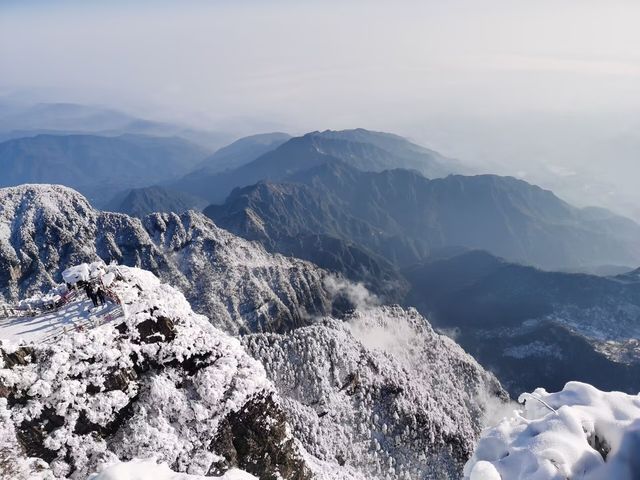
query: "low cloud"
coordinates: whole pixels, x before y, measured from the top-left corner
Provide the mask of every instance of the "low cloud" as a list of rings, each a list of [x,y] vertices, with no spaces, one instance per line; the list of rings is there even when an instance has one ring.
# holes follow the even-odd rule
[[[324,284],[325,288],[330,295],[335,298],[344,298],[353,305],[353,307],[359,310],[365,310],[380,305],[381,301],[376,295],[372,293],[361,283],[352,282],[341,277],[330,275],[324,278]]]

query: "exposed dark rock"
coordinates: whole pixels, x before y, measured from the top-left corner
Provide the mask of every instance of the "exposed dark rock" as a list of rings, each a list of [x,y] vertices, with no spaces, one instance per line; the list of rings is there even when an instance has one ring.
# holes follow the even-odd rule
[[[125,322],[123,322],[115,326],[115,328],[119,333],[123,335],[127,334],[128,330],[128,327]]]
[[[160,316],[155,319],[149,319],[139,323],[136,327],[140,337],[140,341],[146,343],[157,343],[161,341],[172,341],[176,335],[175,327],[172,320],[164,316]]]
[[[4,368],[12,368],[17,365],[26,365],[32,361],[34,352],[33,348],[24,346],[26,347],[20,347],[12,353],[8,353],[2,350],[2,356],[4,363]]]
[[[137,375],[134,370],[126,369],[122,369],[111,374],[106,377],[103,387],[103,391],[110,391],[117,390],[126,391],[131,381],[136,379]]]
[[[292,439],[287,434],[287,427],[284,413],[271,396],[258,396],[246,404],[242,409],[227,416],[223,421],[218,435],[211,446],[211,450],[223,456],[226,460],[217,464],[210,474],[220,474],[229,469],[235,467],[243,469],[257,476],[262,480],[277,480],[281,478],[288,480],[310,480],[313,476],[300,457]]]
[[[194,355],[184,360],[181,364],[182,367],[188,374],[193,375],[199,370],[204,367],[212,363],[211,354],[207,352],[207,354],[198,355]]]
[[[113,419],[104,426],[91,422],[88,418],[85,410],[81,411],[74,427],[74,433],[82,435],[89,434],[93,432],[101,437],[106,438],[115,434],[121,425],[133,415],[135,403],[138,397],[134,396],[128,404],[118,411],[116,413]]]
[[[55,414],[52,408],[46,407],[40,416],[28,421],[26,420],[22,422],[17,430],[17,436],[28,456],[39,457],[49,463],[57,457],[57,452],[49,449],[44,446],[44,440],[47,434],[66,423],[64,417]]]

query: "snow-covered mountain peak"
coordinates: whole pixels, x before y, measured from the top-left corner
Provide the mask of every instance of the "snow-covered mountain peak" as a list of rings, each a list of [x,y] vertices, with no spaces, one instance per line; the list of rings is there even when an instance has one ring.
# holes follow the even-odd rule
[[[327,291],[323,283],[329,273],[308,262],[268,253],[260,245],[239,238],[221,229],[199,212],[189,212],[182,214],[152,214],[141,221],[126,215],[93,210],[81,195],[68,188],[45,185],[0,189],[0,198],[7,200],[0,215],[0,300],[13,302],[48,289],[59,282],[61,272],[71,265],[99,260],[143,268],[149,270],[182,291],[196,311],[205,314],[217,325],[231,333],[258,331],[283,331],[307,323],[311,317],[331,312],[333,294]]]
[[[7,216],[11,213],[16,213],[23,209],[32,209],[36,210],[40,209],[44,212],[66,212],[73,209],[80,213],[91,214],[93,209],[87,200],[78,192],[68,187],[62,185],[44,184],[24,184],[19,186],[4,188],[0,189],[0,212],[2,212],[3,216]]]
[[[260,244],[247,241],[220,228],[210,219],[200,212],[189,211],[179,215],[174,213],[153,213],[143,219],[143,223],[153,242],[160,248],[170,252],[187,248],[192,243],[196,244],[201,248],[205,248],[205,242],[211,247],[215,247],[215,256],[228,258],[228,265],[255,267],[274,267],[297,262],[295,260],[268,253]]]
[[[119,278],[114,287],[124,306],[125,320],[113,316],[105,325],[65,335],[52,346],[41,345],[18,349],[4,345],[5,368],[0,370],[1,418],[11,447],[27,448],[17,468],[34,468],[39,461],[52,475],[81,478],[106,463],[156,455],[176,471],[215,476],[228,467],[240,466],[264,480],[285,479],[352,479],[457,478],[470,455],[488,409],[486,398],[506,399],[500,384],[454,342],[437,334],[415,310],[384,306],[361,285],[352,284],[308,262],[267,252],[264,248],[221,229],[201,213],[151,214],[140,221],[122,214],[76,209],[71,202],[60,201],[55,208],[36,194],[30,207],[38,216],[16,210],[14,218],[0,216],[0,229],[9,232],[0,252],[0,292],[8,304],[59,283],[63,269],[81,262],[112,261]],[[21,324],[28,329],[35,321],[56,322],[56,313]],[[37,220],[47,211],[47,222]],[[344,310],[357,309],[344,318]]]
[[[260,363],[246,354],[239,341],[214,328],[206,318],[193,312],[183,295],[148,272],[128,267],[109,267],[117,277],[110,288],[123,306],[126,316],[85,331],[69,331],[53,344],[36,344],[21,346],[4,342],[1,347],[0,388],[1,448],[23,451],[10,460],[17,477],[31,478],[38,471],[39,478],[87,478],[88,474],[120,460],[154,457],[168,463],[174,470],[203,475],[219,474],[232,467],[241,467],[264,478],[306,479],[309,475],[286,421],[273,386]]]

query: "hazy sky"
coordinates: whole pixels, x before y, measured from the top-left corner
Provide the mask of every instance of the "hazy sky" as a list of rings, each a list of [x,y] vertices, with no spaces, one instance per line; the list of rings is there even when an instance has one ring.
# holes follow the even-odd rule
[[[640,106],[640,2],[574,0],[526,1],[332,1],[112,1],[34,2],[22,1],[0,3],[0,79],[4,87],[58,88],[63,95],[81,100],[178,112],[273,118],[302,127],[357,123],[394,124],[425,113],[491,114],[523,110],[585,111],[623,109]]]
[[[0,93],[37,92],[43,100],[61,100],[101,104],[148,116],[187,121],[212,128],[255,129],[278,127],[294,132],[360,126],[402,133],[472,163],[494,162],[530,179],[539,164],[565,178],[577,170],[592,171],[603,153],[594,156],[590,141],[615,146],[617,137],[626,137],[626,164],[633,164],[640,125],[640,1],[570,0],[311,1],[55,1],[20,1],[0,1]]]

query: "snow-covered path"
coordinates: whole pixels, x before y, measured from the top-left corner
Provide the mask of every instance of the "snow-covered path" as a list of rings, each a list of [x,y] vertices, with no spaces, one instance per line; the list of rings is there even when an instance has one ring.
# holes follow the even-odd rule
[[[23,341],[28,342],[35,342],[50,341],[65,332],[79,327],[89,329],[100,324],[111,321],[122,316],[122,308],[111,300],[105,305],[94,309],[91,301],[83,296],[81,298],[70,303],[57,310],[45,313],[32,317],[11,317],[0,319],[0,340],[6,339],[15,342]]]

